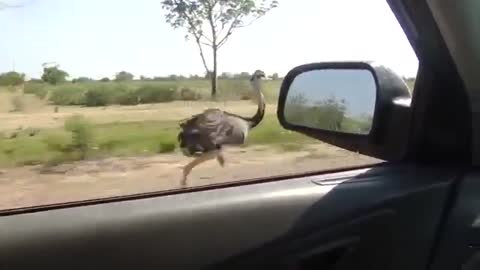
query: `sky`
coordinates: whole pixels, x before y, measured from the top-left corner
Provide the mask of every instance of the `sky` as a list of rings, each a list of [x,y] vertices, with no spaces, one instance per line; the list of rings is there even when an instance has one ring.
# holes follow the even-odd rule
[[[0,72],[14,70],[25,73],[28,77],[40,78],[42,71],[42,62],[56,62],[73,77],[84,76],[94,78],[111,77],[123,69],[137,76],[163,76],[171,74],[205,74],[195,41],[186,41],[184,37],[186,33],[183,29],[174,30],[165,21],[161,0],[2,0],[8,3],[24,3],[24,7],[0,10]],[[252,72],[258,68],[269,74],[276,72],[283,75],[295,66],[310,62],[357,60],[375,61],[391,68],[402,76],[415,77],[418,66],[418,60],[403,31],[385,0],[279,0],[279,6],[250,26],[237,30],[219,52],[219,72]]]

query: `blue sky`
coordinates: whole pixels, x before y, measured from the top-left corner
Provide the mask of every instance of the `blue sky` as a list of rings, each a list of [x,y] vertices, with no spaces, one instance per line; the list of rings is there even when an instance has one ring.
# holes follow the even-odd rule
[[[83,76],[98,78],[114,75],[117,71],[126,70],[138,76],[148,76],[176,74],[203,74],[204,70],[194,41],[185,42],[183,30],[173,30],[165,21],[160,0],[3,0],[8,3],[26,3],[25,7],[0,11],[0,72],[10,71],[15,62],[15,70],[26,73],[30,77],[40,77],[43,62],[56,62],[74,77]],[[219,53],[219,72],[252,72],[259,68],[270,74],[276,71],[282,75],[295,66],[308,62],[346,60],[373,60],[390,67],[401,75],[415,76],[418,65],[418,61],[408,41],[385,0],[279,0],[279,7],[251,25],[235,32]]]

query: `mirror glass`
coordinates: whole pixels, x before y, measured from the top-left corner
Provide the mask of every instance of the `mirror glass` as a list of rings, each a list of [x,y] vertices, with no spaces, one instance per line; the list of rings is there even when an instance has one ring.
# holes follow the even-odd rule
[[[376,86],[374,77],[370,70],[364,69],[323,69],[303,72],[295,77],[289,88],[284,108],[284,117],[287,122],[293,125],[302,126],[312,128],[346,133],[361,134],[369,134],[372,124],[376,98]]]

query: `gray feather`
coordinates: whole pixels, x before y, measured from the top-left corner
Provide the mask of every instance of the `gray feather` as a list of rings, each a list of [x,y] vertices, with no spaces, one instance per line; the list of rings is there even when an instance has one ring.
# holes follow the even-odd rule
[[[221,148],[222,145],[231,144],[243,144],[245,140],[248,129],[248,122],[231,114],[226,113],[218,109],[206,109],[203,113],[195,115],[180,124],[182,130],[179,135],[180,147],[189,149],[190,154],[198,152],[202,153]]]

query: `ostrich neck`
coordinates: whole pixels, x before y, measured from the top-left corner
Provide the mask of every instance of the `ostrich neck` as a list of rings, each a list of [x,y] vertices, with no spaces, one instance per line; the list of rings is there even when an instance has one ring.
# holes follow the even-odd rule
[[[253,80],[252,83],[252,87],[254,91],[256,100],[258,106],[256,114],[251,118],[248,119],[250,128],[253,128],[259,124],[262,120],[264,116],[265,112],[265,103],[263,94],[261,91],[260,83],[259,80]]]

